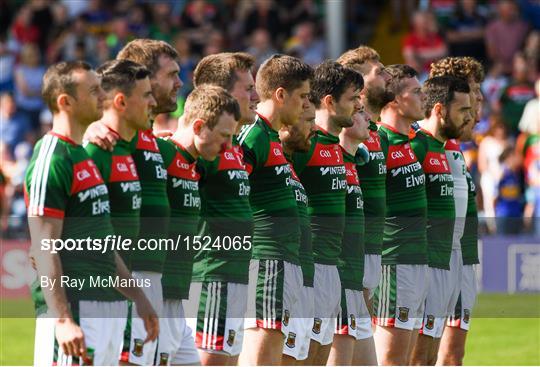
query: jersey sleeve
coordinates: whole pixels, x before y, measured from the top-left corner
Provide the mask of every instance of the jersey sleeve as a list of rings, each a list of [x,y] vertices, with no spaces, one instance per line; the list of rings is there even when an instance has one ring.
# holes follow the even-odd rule
[[[95,164],[101,174],[104,181],[109,182],[111,172],[112,156],[112,152],[104,150],[92,143],[90,143],[85,146],[86,151]]]
[[[160,153],[162,156],[164,163],[165,170],[166,168],[167,170],[169,166],[172,162],[175,156],[175,149],[172,142],[170,140],[158,137],[156,140]]]
[[[71,186],[73,178],[73,171],[70,160],[66,157],[52,154],[48,154],[47,149],[41,148],[34,157],[28,169],[25,180],[25,197],[28,210],[28,217],[45,216],[62,219],[71,193]]]
[[[415,138],[410,141],[411,145],[411,147],[413,150],[417,158],[419,163],[422,164],[424,161],[426,155],[427,147],[427,143],[424,136],[422,134],[418,133]]]
[[[255,169],[263,166],[266,161],[268,157],[269,143],[268,139],[265,139],[261,131],[259,130],[253,130],[247,134],[244,139],[241,140],[241,146],[243,150],[243,157],[247,172],[251,175],[251,174]]]

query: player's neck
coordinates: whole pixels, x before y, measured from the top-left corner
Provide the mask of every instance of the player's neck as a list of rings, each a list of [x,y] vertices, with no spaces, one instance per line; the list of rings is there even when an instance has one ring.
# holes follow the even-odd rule
[[[83,136],[88,126],[76,121],[69,116],[63,113],[60,113],[53,116],[53,122],[51,131],[57,134],[68,138],[80,146],[82,144]]]
[[[362,143],[362,140],[350,138],[351,137],[346,136],[344,132],[342,132],[339,137],[340,139],[340,144],[347,153],[354,156],[356,153],[358,149],[359,144]]]
[[[110,109],[106,109],[103,114],[101,121],[107,126],[111,129],[118,133],[122,140],[131,141],[136,133],[136,129],[132,128],[126,120],[122,121],[120,117],[114,110]]]
[[[192,129],[192,126],[189,126],[185,128],[180,128],[175,131],[171,138],[173,140],[180,145],[195,159],[199,158],[199,154],[195,146],[194,137]]]
[[[316,109],[315,121],[316,125],[321,128],[328,133],[334,136],[339,136],[342,130],[342,128],[338,126],[332,121],[331,117],[326,109]]]
[[[280,116],[279,112],[276,108],[273,100],[269,99],[268,100],[261,102],[258,104],[256,112],[264,118],[269,123],[273,130],[279,131],[283,125]]]
[[[415,121],[411,121],[401,115],[399,115],[396,111],[391,108],[386,108],[381,111],[381,122],[392,127],[400,133],[404,135],[408,135],[411,125]]]
[[[441,130],[442,120],[437,118],[436,116],[430,116],[430,117],[421,121],[419,121],[419,124],[423,130],[427,131],[429,133],[436,139],[441,142],[445,142],[446,139],[443,138],[440,133]]]
[[[370,118],[370,120],[375,122],[378,121],[379,118],[381,113],[380,109],[378,110],[370,108],[369,104],[366,103],[364,106],[365,106],[365,111],[369,114]]]

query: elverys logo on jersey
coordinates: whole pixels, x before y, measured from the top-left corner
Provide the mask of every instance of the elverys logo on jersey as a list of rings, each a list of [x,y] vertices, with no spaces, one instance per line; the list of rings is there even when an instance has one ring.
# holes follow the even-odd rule
[[[312,154],[311,158],[306,166],[319,167],[321,176],[346,176],[346,171],[342,152],[340,148],[337,144],[325,145],[317,143]],[[347,181],[338,177],[333,177],[331,183],[331,190],[345,190],[347,186]]]
[[[426,156],[422,165],[424,172],[428,177],[429,184],[437,182],[441,183],[441,187],[440,196],[453,196],[453,185],[448,185],[443,183],[454,181],[450,169],[445,153],[431,152],[427,152]]]
[[[71,191],[72,196],[76,194],[79,200],[79,203],[83,203],[88,200],[92,200],[92,215],[100,215],[106,213],[110,213],[110,206],[108,198],[108,191],[99,171],[91,159],[89,159],[76,163],[73,167],[73,177]]]
[[[307,207],[308,203],[308,198],[306,194],[305,193],[305,189],[297,175],[292,165],[290,165],[291,169],[291,177],[286,179],[286,181],[287,185],[293,187],[295,195],[295,198],[296,202],[300,202],[304,203]]]
[[[368,139],[363,144],[368,148],[370,159],[370,161],[380,160],[384,160],[385,157],[380,144],[380,138],[377,132],[370,130]],[[386,166],[384,166],[384,173],[386,173]]]
[[[359,181],[355,163],[349,162],[345,163],[346,172],[347,188],[347,192],[350,196],[352,194],[361,195],[362,191],[359,185]],[[357,209],[363,208],[363,201],[360,196],[357,199],[357,206],[356,204]]]
[[[189,207],[196,207],[200,208],[200,198],[192,193],[193,192],[197,192],[199,187],[198,183],[200,176],[196,169],[196,162],[190,163],[177,151],[173,160],[167,169],[167,171],[173,189],[179,189],[192,192],[183,192],[183,205]]]
[[[165,180],[167,179],[167,172],[163,165],[164,161],[162,156],[159,150],[157,142],[151,131],[139,131],[138,140],[137,139],[136,150],[143,152],[144,162],[152,162],[154,166],[154,170],[155,176],[151,177],[152,179]],[[148,173],[140,173],[140,177],[142,181],[149,180]]]
[[[411,148],[410,143],[404,143],[406,144],[394,145],[389,147],[386,165],[390,171],[391,177],[396,177],[399,175],[409,175],[406,179],[406,186],[407,188],[425,184],[425,175],[416,175],[416,172],[422,170],[422,166],[417,160],[416,156]]]

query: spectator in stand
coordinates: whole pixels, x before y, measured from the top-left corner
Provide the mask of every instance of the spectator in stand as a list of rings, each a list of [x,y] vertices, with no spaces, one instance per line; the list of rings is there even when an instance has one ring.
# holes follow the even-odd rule
[[[218,20],[218,15],[217,8],[212,4],[204,0],[195,0],[188,3],[185,8],[181,18],[181,23],[192,44],[194,52],[195,52],[201,55],[207,42],[207,37],[216,27]]]
[[[53,15],[51,7],[51,0],[31,0],[29,3],[32,10],[32,24],[36,26],[38,30],[38,35],[37,44],[41,52],[43,53],[46,51],[49,39],[49,30],[52,23],[53,25]]]
[[[87,22],[88,31],[93,34],[96,34],[107,31],[107,23],[111,20],[112,16],[108,8],[105,4],[105,0],[90,0],[89,5],[87,9],[83,14],[83,15]]]
[[[13,71],[15,63],[15,52],[10,47],[5,35],[0,34],[0,93],[5,92],[12,92],[14,88],[14,82]]]
[[[490,111],[495,110],[499,100],[502,91],[508,84],[508,79],[503,73],[502,68],[502,64],[495,64],[489,69],[485,79],[482,84],[481,89],[486,101],[486,110]]]
[[[266,29],[260,28],[253,32],[250,38],[250,45],[245,51],[255,57],[255,70],[257,70],[262,63],[264,61],[274,54],[278,51],[272,46],[270,34]]]
[[[180,71],[179,76],[183,84],[180,90],[179,94],[182,98],[184,100],[193,88],[192,80],[193,72],[198,62],[198,59],[192,55],[191,48],[189,41],[182,33],[178,33],[174,39],[173,45],[177,52],[179,56],[178,61],[180,67]]]
[[[96,55],[96,38],[87,31],[87,23],[84,16],[78,16],[73,22],[70,28],[62,38],[60,49],[62,60],[69,61],[77,60],[77,49],[83,47],[87,55]]]
[[[13,96],[7,92],[0,95],[0,141],[6,145],[7,151],[12,157],[17,144],[18,144],[24,140],[27,134],[31,133],[32,129],[28,116],[18,111]]]
[[[528,66],[530,76],[529,79],[533,81],[540,77],[540,31],[534,31],[529,34],[526,40],[525,45],[523,52]]]
[[[324,61],[325,57],[325,45],[323,40],[316,36],[315,24],[311,22],[305,22],[296,26],[293,37],[287,41],[285,48],[286,52],[292,54],[301,59],[310,66],[315,67]]]
[[[244,22],[244,31],[245,35],[250,36],[254,30],[262,28],[267,30],[272,38],[272,42],[276,43],[281,41],[283,37],[281,37],[283,29],[276,3],[272,0],[256,0],[252,3],[254,7],[248,13]]]
[[[435,19],[431,12],[423,11],[417,11],[413,17],[412,31],[407,34],[404,39],[402,52],[406,64],[410,65],[417,70],[420,75],[419,80],[425,80],[429,72],[431,63],[447,55],[448,51],[444,40],[437,32],[437,27]]]
[[[16,16],[11,29],[13,36],[17,42],[21,45],[28,43],[36,43],[40,40],[39,28],[32,23],[32,10],[29,5],[23,5],[19,10]]]
[[[406,19],[411,19],[414,13],[416,5],[416,0],[391,0],[390,5],[391,3],[392,18],[390,28],[390,32],[393,33],[400,31],[402,25],[403,13],[404,13]]]
[[[521,186],[519,159],[512,147],[507,147],[500,155],[499,160],[501,167],[500,176],[497,185],[497,195],[495,199],[495,211],[498,234],[516,234],[520,233],[522,228],[523,206],[523,198]]]
[[[129,42],[134,38],[130,31],[128,19],[124,16],[116,16],[111,22],[111,30],[107,38],[107,44],[110,50],[110,55],[117,55],[120,50]]]
[[[496,196],[497,183],[500,176],[501,168],[499,158],[504,149],[509,146],[507,130],[506,126],[502,120],[501,116],[497,114],[490,115],[490,127],[486,135],[481,141],[479,145],[478,158],[478,170],[480,174],[480,183],[482,190],[484,209],[484,214],[488,228],[491,233],[495,233],[496,227],[494,220],[495,216],[495,209],[494,204]]]
[[[528,80],[529,75],[526,61],[522,54],[517,53],[514,58],[514,61],[512,77],[507,87],[502,90],[500,95],[498,107],[502,113],[503,118],[512,136],[516,137],[518,133],[518,126],[526,105],[528,101],[535,98],[535,93],[533,85]]]
[[[171,16],[171,4],[163,2],[164,3],[157,3],[152,6],[152,22],[149,27],[149,34],[150,38],[155,39],[163,40],[167,42],[171,42],[174,31],[174,27]]]
[[[147,38],[149,30],[148,24],[143,6],[140,4],[135,6],[130,9],[128,14],[129,28],[130,32],[137,38]]]
[[[27,116],[33,129],[37,130],[39,123],[39,114],[44,105],[41,95],[42,79],[46,69],[44,65],[40,62],[40,55],[38,47],[34,44],[27,44],[22,47],[20,58],[20,64],[16,67],[14,72],[15,82],[15,101],[20,112]]]
[[[486,59],[484,43],[484,35],[487,22],[486,18],[478,12],[477,0],[460,0],[457,6],[454,14],[449,20],[448,28],[446,32],[446,38],[449,44],[450,55],[455,56],[472,56],[484,64]]]
[[[524,18],[532,25],[535,30],[540,30],[540,2],[536,0],[518,0],[521,12]]]
[[[532,130],[532,132],[536,132],[540,127],[540,77],[536,81],[535,86],[536,98],[532,99],[528,101],[521,116],[520,122],[518,127],[521,133],[530,134]]]
[[[318,20],[318,10],[316,2],[313,0],[281,0],[280,3],[282,11],[283,17],[283,22],[288,34],[297,24],[308,21],[315,22]]]
[[[502,64],[502,72],[509,75],[512,71],[513,57],[523,46],[528,30],[528,24],[519,18],[519,10],[515,2],[510,0],[501,0],[498,5],[498,18],[489,22],[486,29],[486,48],[488,57],[493,64]]]

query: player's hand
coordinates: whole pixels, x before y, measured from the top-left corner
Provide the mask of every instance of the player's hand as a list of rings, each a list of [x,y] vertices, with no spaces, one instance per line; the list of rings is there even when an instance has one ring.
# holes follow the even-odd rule
[[[56,321],[55,330],[56,338],[65,355],[86,358],[86,349],[83,331],[78,324],[76,324],[72,318],[61,318]]]
[[[145,329],[147,333],[147,336],[143,343],[156,340],[159,334],[159,319],[155,311],[150,303],[145,296],[135,301],[136,307],[139,317],[143,320]]]
[[[119,136],[108,128],[104,123],[98,121],[89,125],[84,135],[83,140],[88,141],[98,146],[103,149],[107,150],[112,151],[116,143],[119,138]]]

